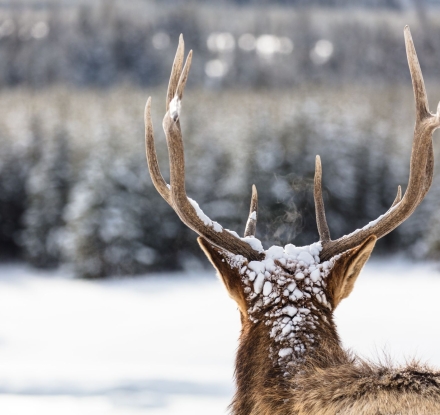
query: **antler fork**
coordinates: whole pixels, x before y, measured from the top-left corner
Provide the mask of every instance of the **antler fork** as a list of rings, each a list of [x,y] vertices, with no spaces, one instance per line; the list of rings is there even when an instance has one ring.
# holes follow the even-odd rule
[[[318,229],[323,248],[320,256],[322,260],[326,260],[337,254],[345,251],[358,245],[368,237],[374,235],[378,238],[385,236],[408,218],[424,198],[432,183],[434,161],[432,139],[432,134],[440,125],[440,102],[436,114],[430,114],[428,100],[422,74],[409,28],[407,25],[404,30],[407,57],[412,80],[416,110],[416,119],[410,165],[410,172],[408,184],[405,194],[401,197],[400,185],[396,197],[391,207],[386,213],[364,227],[348,235],[343,236],[336,240],[331,240],[324,209],[321,186],[322,173],[320,159],[317,155],[315,174],[315,204]]]
[[[184,51],[184,42],[181,34],[173,65],[167,93],[166,106],[166,113],[162,123],[166,137],[170,163],[170,184],[168,185],[161,174],[155,149],[153,129],[151,118],[151,96],[148,100],[145,109],[145,123],[146,153],[151,177],[157,190],[175,211],[183,222],[201,236],[217,247],[237,255],[241,255],[250,260],[256,260],[261,259],[263,254],[255,249],[251,245],[209,218],[201,210],[196,202],[187,196],[185,188],[185,173],[184,150],[180,122],[180,111],[183,94],[191,64],[192,51],[190,51],[182,70]],[[255,232],[256,213],[254,218],[251,211],[245,236],[253,236]],[[251,208],[256,211],[256,189],[252,197]]]

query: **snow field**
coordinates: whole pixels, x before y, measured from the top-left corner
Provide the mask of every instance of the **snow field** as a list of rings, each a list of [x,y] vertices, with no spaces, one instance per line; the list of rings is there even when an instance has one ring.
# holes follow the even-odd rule
[[[38,273],[20,265],[0,266],[0,412],[5,415],[100,414],[117,415],[224,414],[233,394],[233,361],[239,333],[239,317],[235,305],[211,270],[197,274],[158,275],[122,280],[91,282],[71,279],[60,273]],[[440,272],[432,265],[417,265],[394,260],[385,262],[372,261],[362,273],[351,296],[342,302],[336,311],[336,319],[344,345],[367,357],[383,356],[383,350],[399,362],[414,356],[440,367],[440,304],[437,299],[440,291]]]

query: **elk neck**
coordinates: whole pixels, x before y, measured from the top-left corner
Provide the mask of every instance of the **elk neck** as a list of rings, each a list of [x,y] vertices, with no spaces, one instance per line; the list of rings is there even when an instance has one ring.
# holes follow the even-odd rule
[[[236,401],[243,405],[253,405],[250,401],[258,391],[265,390],[268,396],[273,396],[272,389],[276,388],[280,404],[286,399],[295,376],[309,363],[325,366],[325,359],[320,362],[320,356],[328,356],[329,350],[338,355],[343,353],[333,320],[333,312],[331,303],[326,294],[327,278],[334,265],[336,258],[320,263],[319,254],[321,247],[320,242],[306,247],[296,247],[290,244],[284,248],[275,246],[266,251],[264,260],[247,262],[241,257],[234,256],[228,261],[232,267],[238,268],[244,289],[247,305],[247,314],[242,316],[242,329],[236,362],[237,397]],[[235,414],[247,413],[236,408]],[[283,389],[286,395],[283,399]]]

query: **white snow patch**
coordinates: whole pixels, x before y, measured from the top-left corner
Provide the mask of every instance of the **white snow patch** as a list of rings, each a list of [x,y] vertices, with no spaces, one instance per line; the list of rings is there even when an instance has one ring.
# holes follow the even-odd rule
[[[265,253],[266,258],[275,259],[283,258],[284,250],[282,247],[278,246],[273,246],[269,248]]]
[[[169,106],[169,110],[171,118],[175,121],[180,117],[181,107],[181,101],[178,97],[177,94],[170,102]]]
[[[321,277],[321,273],[319,269],[316,269],[312,271],[310,275],[311,280],[316,283]]]
[[[288,314],[291,317],[293,317],[298,311],[299,310],[295,307],[290,305],[283,308],[282,311],[284,314]],[[302,311],[301,308],[300,311]]]
[[[225,230],[234,236],[240,239],[240,236],[235,231],[231,230],[225,228]]]
[[[213,271],[200,274],[161,274],[119,280],[90,282],[65,278],[65,273],[39,272],[20,265],[1,265],[0,270],[0,323],[0,406],[2,414],[87,415],[217,415],[224,414],[234,392],[232,377],[235,353],[240,326],[235,303],[226,295]],[[403,364],[414,356],[440,368],[440,337],[439,314],[440,270],[436,264],[415,264],[401,258],[395,259],[368,262],[351,295],[340,304],[335,312],[338,328],[343,344],[365,358],[377,360],[378,351],[385,350],[397,364]]]
[[[260,240],[252,236],[248,236],[248,237],[241,238],[244,242],[248,243],[251,247],[253,249],[258,252],[263,252],[264,250],[264,249]]]
[[[254,211],[250,214],[249,219],[256,220],[257,220],[257,216],[256,211]]]
[[[212,221],[212,226],[214,230],[214,231],[218,232],[222,232],[223,228],[222,227],[218,222],[214,221]]]
[[[258,274],[257,277],[254,282],[254,292],[258,294],[261,293],[263,286],[265,277],[264,274]]]
[[[195,210],[197,215],[202,222],[207,226],[211,227],[214,231],[218,232],[222,232],[223,228],[220,224],[216,222],[211,220],[202,210],[196,201],[188,197],[188,199],[191,204]]]
[[[251,261],[250,263],[249,261],[248,268],[251,270],[257,273],[264,273],[266,268],[264,262],[260,261]]]
[[[293,353],[293,349],[291,348],[283,348],[282,350],[281,348],[278,354],[281,358],[285,357],[292,354]]]
[[[315,262],[314,258],[311,254],[306,251],[301,251],[298,256],[298,259],[304,261],[307,265],[311,265]]]
[[[264,284],[263,289],[263,294],[264,296],[268,296],[272,291],[272,283],[268,281],[267,280]]]
[[[212,272],[200,274],[158,274],[142,277],[94,282],[67,278],[64,272],[39,272],[20,265],[7,266],[1,265],[0,270],[0,325],[0,414],[5,415],[28,415],[33,414],[56,415],[173,415],[177,414],[206,415],[223,415],[235,392],[232,377],[237,338],[240,328],[235,303],[227,296]]]
[[[297,288],[293,291],[293,294],[292,294],[296,299],[300,299],[304,296],[302,291]]]
[[[296,284],[295,282],[291,282],[287,287],[287,290],[291,292],[294,292],[292,291],[296,288]]]
[[[227,261],[229,265],[233,268],[239,268],[242,275],[245,271],[245,267],[242,266],[246,263],[247,263],[247,259],[244,257],[240,255],[235,255],[231,253],[225,253],[226,256],[227,254]]]
[[[249,319],[255,323],[264,319],[266,325],[270,325],[269,336],[274,339],[276,346],[270,355],[276,364],[283,366],[292,364],[301,361],[301,357],[316,340],[314,334],[316,324],[312,309],[316,311],[316,307],[311,299],[313,295],[319,304],[329,307],[324,294],[325,280],[334,264],[334,260],[326,261],[325,266],[321,266],[319,257],[322,247],[320,243],[316,243],[309,246],[299,247],[289,244],[285,247],[273,246],[264,252],[264,259],[260,261],[252,261],[240,269],[247,296]],[[278,351],[282,349],[289,349],[293,352],[280,358]]]
[[[296,246],[292,244],[287,244],[284,249],[287,255],[293,259],[296,259],[297,255],[301,252],[301,248]]]
[[[356,234],[361,231],[367,230],[371,228],[377,224],[380,220],[386,216],[387,216],[395,209],[400,205],[398,204],[388,210],[385,214],[381,215],[376,219],[372,221],[371,221],[366,225],[363,228],[357,229],[349,234],[343,236],[341,239],[345,239],[350,237]]]

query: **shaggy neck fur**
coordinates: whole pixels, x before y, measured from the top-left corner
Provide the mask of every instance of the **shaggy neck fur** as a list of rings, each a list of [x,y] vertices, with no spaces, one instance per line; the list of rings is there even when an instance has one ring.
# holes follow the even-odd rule
[[[271,336],[271,326],[263,320],[255,321],[243,321],[243,326],[236,358],[236,374],[237,389],[232,406],[233,415],[264,414],[273,414],[273,408],[277,408],[277,414],[291,414],[292,400],[292,386],[295,382],[296,376],[302,374],[311,360],[324,368],[327,364],[329,349],[336,358],[345,355],[340,345],[331,313],[328,309],[316,305],[327,318],[313,319],[314,329],[298,330],[291,341],[291,345],[300,343],[304,345],[304,350],[295,351],[290,355],[280,357],[279,352],[287,346],[281,343]],[[314,316],[319,316],[319,311],[310,313]],[[321,362],[320,356],[325,356],[326,360]],[[309,338],[315,339],[312,343]]]
[[[298,365],[302,364],[306,355],[322,342],[322,334],[334,336],[336,335],[331,317],[332,307],[325,294],[327,285],[326,279],[334,265],[334,259],[320,264],[319,253],[321,249],[320,242],[312,245],[300,248],[293,245],[288,245],[284,248],[274,246],[265,252],[265,259],[261,261],[254,261],[248,262],[240,257],[232,256],[229,261],[231,266],[239,269],[241,280],[244,287],[248,320],[255,324],[263,321],[267,329],[271,344],[268,356],[275,366],[284,368],[284,377],[295,371]]]
[[[242,334],[236,362],[237,392],[233,406],[235,414],[264,413],[262,394],[267,393],[267,404],[273,405],[273,388],[278,391],[277,399],[280,406],[288,405],[289,386],[295,375],[301,371],[306,361],[310,361],[311,356],[319,354],[322,348],[333,350],[337,354],[342,353],[332,316],[332,307],[325,294],[327,284],[326,279],[334,265],[334,259],[320,264],[319,255],[322,246],[318,243],[300,248],[288,244],[284,249],[280,247],[273,247],[266,251],[265,260],[248,262],[238,256],[231,256],[228,261],[230,266],[238,269],[244,289],[247,310],[247,314],[244,318]]]
[[[362,268],[368,259],[377,239],[373,236],[368,238],[360,245],[327,262],[319,263],[320,243],[300,248],[288,244],[285,248],[273,247],[264,252],[264,259],[260,261],[250,261],[215,247],[200,237],[199,243],[217,270],[229,294],[236,302],[241,313],[242,329],[236,362],[237,391],[230,409],[234,415],[423,415],[440,414],[440,373],[416,363],[395,368],[389,365],[375,365],[361,360],[342,350],[333,320],[333,311],[344,298],[348,297]]]

